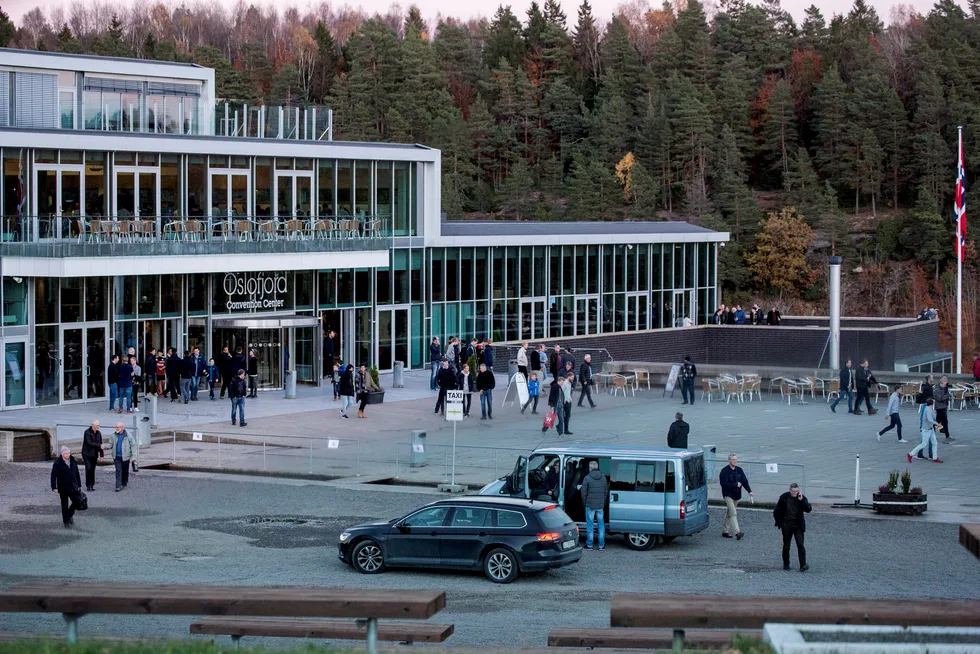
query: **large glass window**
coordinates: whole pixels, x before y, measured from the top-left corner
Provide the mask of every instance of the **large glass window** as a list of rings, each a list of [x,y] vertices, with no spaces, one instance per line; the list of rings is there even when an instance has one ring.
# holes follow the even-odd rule
[[[320,271],[319,276],[318,294],[319,296],[318,301],[320,308],[329,308],[336,305],[336,271],[331,270],[327,271]]]
[[[88,218],[100,218],[107,214],[106,199],[107,201],[104,157],[103,153],[85,153],[85,189],[84,193],[85,213]]]
[[[496,247],[492,249],[493,262],[492,267],[492,295],[493,299],[504,298],[505,289],[505,247]]]
[[[349,307],[353,305],[353,272],[350,270],[337,270],[337,305],[341,307]]]
[[[445,300],[446,294],[444,272],[444,264],[443,260],[444,254],[443,248],[433,248],[429,250],[431,263],[430,266],[431,302],[440,302]]]
[[[65,323],[70,322],[83,322],[82,305],[83,278],[64,278],[60,280],[61,322]]]
[[[59,322],[59,305],[58,280],[55,278],[35,278],[35,320],[36,324],[56,323]]]
[[[543,246],[534,246],[533,251],[533,296],[542,297],[547,295],[547,269],[546,248]]]
[[[403,236],[414,235],[414,231],[410,231],[409,220],[411,197],[409,178],[410,165],[406,162],[395,162],[393,171],[394,175],[393,180],[394,187],[393,194],[393,227],[395,236]]]
[[[187,305],[188,315],[206,315],[208,304],[208,283],[209,275],[201,273],[197,273],[187,275]]]
[[[267,218],[271,217],[273,213],[272,206],[272,191],[273,181],[272,162],[270,158],[266,157],[257,157],[255,164],[255,195],[254,204],[256,216]]]
[[[473,249],[464,247],[460,251],[460,299],[464,301],[469,301],[474,299],[474,276]]]
[[[372,162],[357,160],[355,167],[355,214],[359,216],[366,215],[371,213],[371,201],[372,185],[371,166]]]
[[[27,325],[27,281],[23,278],[4,277],[2,294],[3,306],[2,326]]]
[[[159,291],[160,277],[152,275],[146,275],[138,277],[138,313],[141,318],[147,318],[158,317],[160,312],[159,305]]]
[[[137,284],[137,278],[132,276],[114,278],[115,299],[114,304],[114,314],[117,319],[127,319],[136,318],[138,293]]]
[[[507,258],[506,271],[507,275],[506,286],[506,297],[511,298],[516,298],[520,296],[519,289],[519,272],[520,248],[515,246],[511,246],[507,248]]]
[[[354,208],[353,201],[353,162],[342,160],[337,162],[337,208],[338,216],[349,216],[353,215]]]
[[[390,225],[392,206],[393,175],[391,162],[385,161],[379,161],[375,163],[376,167],[376,208],[375,212],[378,218]]]
[[[334,198],[335,186],[334,173],[334,160],[320,160],[318,163],[318,204],[319,216],[326,218],[332,217],[336,215]]]
[[[422,273],[423,252],[422,248],[412,249],[411,274],[411,301],[414,303],[422,303],[423,299],[424,289]]]
[[[475,250],[475,298],[478,300],[484,300],[488,299],[488,278],[489,266],[487,258],[488,256],[488,248],[484,247],[477,247]]]
[[[179,317],[182,312],[181,304],[182,294],[181,277],[176,277],[161,284],[161,317]]]
[[[599,292],[599,256],[600,246],[590,245],[588,248],[588,273],[587,277],[588,289],[588,294],[594,294]]]
[[[562,246],[562,259],[563,263],[562,286],[562,294],[572,294],[574,287],[574,266],[575,262],[574,255],[574,246]]]
[[[410,302],[410,294],[409,259],[410,251],[407,249],[397,249],[393,251],[394,277],[394,302],[397,304],[402,304]]]
[[[210,205],[207,196],[207,187],[205,157],[198,155],[192,155],[188,157],[187,190],[187,200],[186,215],[193,217],[200,217],[205,215],[205,209]],[[167,217],[165,206],[162,210],[165,218]]]
[[[387,267],[376,269],[376,288],[375,299],[377,305],[391,304],[392,300],[391,283],[391,270]]]
[[[445,299],[448,301],[457,301],[459,298],[459,274],[459,249],[454,247],[446,248],[445,263],[445,282],[446,294]]]

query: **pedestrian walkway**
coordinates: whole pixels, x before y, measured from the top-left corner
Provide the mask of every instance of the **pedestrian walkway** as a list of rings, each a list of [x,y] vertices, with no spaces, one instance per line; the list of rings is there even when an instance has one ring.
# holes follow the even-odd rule
[[[559,438],[553,429],[542,435],[543,404],[538,415],[522,414],[516,404],[503,405],[506,379],[498,375],[493,421],[480,421],[478,415],[458,424],[457,477],[464,483],[477,487],[512,470],[517,455],[547,444],[570,443],[665,446],[667,428],[678,410],[691,426],[690,447],[714,446],[720,463],[732,452],[737,453],[761,501],[775,498],[790,481],[799,482],[814,503],[854,503],[855,457],[861,456],[861,498],[866,504],[891,471],[910,469],[914,484],[929,493],[929,518],[941,513],[975,519],[980,512],[980,481],[974,468],[980,451],[980,414],[973,411],[950,411],[951,431],[957,441],[938,444],[945,464],[905,460],[907,446],[890,437],[877,441],[874,434],[885,425],[881,416],[834,414],[820,397],[803,406],[780,403],[775,398],[743,404],[703,403],[682,407],[679,396],[665,399],[662,389],[638,392],[635,397],[596,395],[597,409],[573,407],[570,425],[573,436]],[[242,467],[329,476],[347,476],[373,480],[391,478],[429,484],[444,481],[451,466],[452,425],[432,412],[437,396],[428,389],[428,372],[406,375],[406,389],[388,389],[384,404],[367,406],[367,419],[340,419],[339,402],[331,401],[328,389],[305,389],[298,400],[286,400],[269,393],[247,403],[248,428],[231,427],[226,402],[162,405],[161,430],[201,431],[207,438],[199,442],[177,442],[178,464],[217,467],[217,433],[222,438],[222,468]],[[110,425],[116,417],[84,406],[53,409],[51,413],[83,425],[95,416]],[[426,466],[411,467],[411,431],[426,431]],[[155,444],[143,455],[163,461],[173,458],[174,445]],[[907,425],[913,422],[915,406],[903,406]],[[8,420],[18,414],[37,414],[45,409],[4,414]]]

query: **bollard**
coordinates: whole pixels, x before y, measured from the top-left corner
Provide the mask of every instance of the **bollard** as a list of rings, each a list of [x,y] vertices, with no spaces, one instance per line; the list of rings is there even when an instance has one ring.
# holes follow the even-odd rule
[[[856,457],[855,489],[854,503],[855,507],[860,506],[860,456],[859,453]]]
[[[285,399],[296,399],[296,375],[294,371],[286,371],[284,388],[285,392]]]
[[[149,410],[150,424],[151,428],[158,428],[158,422],[157,418],[158,414],[158,407],[157,402],[158,398],[155,393],[149,396]]]
[[[392,388],[404,388],[404,363],[400,361],[395,361],[394,364],[392,374]]]
[[[138,444],[141,448],[150,446],[152,436],[150,427],[151,419],[147,416],[143,416],[137,420],[136,431]]]
[[[422,467],[426,465],[425,445],[426,437],[426,432],[423,430],[413,430],[412,433],[410,459],[410,467]]]

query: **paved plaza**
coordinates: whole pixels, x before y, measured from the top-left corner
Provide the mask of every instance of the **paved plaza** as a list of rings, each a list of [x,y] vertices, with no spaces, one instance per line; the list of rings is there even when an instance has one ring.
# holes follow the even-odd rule
[[[894,430],[877,443],[874,433],[885,425],[884,416],[849,416],[840,406],[836,415],[819,395],[804,405],[790,405],[764,393],[764,400],[741,404],[698,401],[694,406],[682,406],[679,393],[665,399],[662,390],[640,391],[634,396],[596,395],[597,409],[574,407],[570,423],[573,435],[561,438],[554,430],[541,434],[542,415],[522,415],[514,404],[503,405],[507,378],[498,375],[493,421],[479,419],[478,397],[474,397],[473,416],[457,426],[456,479],[475,488],[510,471],[518,454],[554,443],[587,443],[662,446],[675,411],[683,410],[691,427],[690,446],[714,445],[720,462],[732,451],[738,454],[760,501],[774,500],[792,480],[800,483],[814,503],[854,503],[855,457],[861,458],[861,500],[870,504],[872,492],[887,480],[889,470],[910,468],[914,486],[921,486],[929,494],[929,510],[924,519],[951,521],[976,520],[980,512],[980,477],[975,473],[980,445],[980,412],[973,410],[949,412],[954,444],[939,443],[942,465],[918,459],[909,465],[904,456],[917,439],[915,405],[902,405],[908,444],[897,444]],[[390,376],[381,379],[387,389],[385,404],[368,406],[366,419],[340,419],[338,402],[331,401],[328,389],[302,389],[298,400],[285,400],[280,393],[265,393],[247,403],[248,428],[232,427],[228,418],[229,402],[204,400],[186,405],[161,402],[156,443],[143,451],[144,466],[176,462],[180,467],[252,470],[341,478],[338,484],[351,486],[370,481],[384,480],[435,485],[451,475],[452,425],[432,413],[437,395],[428,389],[428,373],[407,373],[405,389],[390,389]],[[60,434],[79,437],[84,425],[97,416],[107,430],[120,417],[106,412],[102,403],[6,412],[7,423],[46,425],[65,422],[78,426],[60,428]],[[412,429],[426,431],[425,466],[410,467]],[[166,442],[173,431],[203,433],[203,441]],[[777,472],[766,472],[768,463],[777,463]],[[715,485],[711,497],[721,497]]]
[[[980,598],[976,560],[957,543],[956,525],[918,520],[882,520],[827,513],[818,506],[808,519],[806,536],[810,571],[805,574],[780,569],[780,539],[769,510],[742,509],[740,518],[746,537],[741,541],[719,538],[722,510],[711,509],[712,525],[707,531],[646,552],[629,551],[621,542],[610,541],[605,552],[587,552],[575,566],[519,579],[510,586],[495,586],[478,573],[391,571],[375,576],[360,575],[336,560],[336,542],[340,530],[356,522],[397,517],[439,496],[436,490],[381,487],[344,488],[327,482],[140,470],[123,493],[112,493],[108,471],[100,471],[89,511],[76,516],[74,530],[61,528],[57,497],[47,487],[48,467],[0,465],[0,586],[43,579],[74,579],[142,583],[193,583],[223,585],[290,585],[346,588],[447,590],[448,606],[434,620],[456,624],[449,645],[494,646],[503,630],[513,646],[542,648],[552,627],[608,627],[611,592],[669,592],[744,595],[925,598]],[[193,616],[89,616],[80,621],[80,634],[186,636]],[[60,615],[6,614],[0,622],[0,631],[62,632]],[[287,642],[246,639],[247,644],[283,645]]]

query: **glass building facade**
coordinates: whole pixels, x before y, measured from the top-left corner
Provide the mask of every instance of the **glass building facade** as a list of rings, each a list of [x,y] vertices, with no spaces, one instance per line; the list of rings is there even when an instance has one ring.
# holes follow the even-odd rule
[[[388,370],[399,360],[412,369],[426,366],[431,337],[492,337],[497,343],[597,335],[680,326],[685,318],[704,324],[715,304],[717,249],[728,236],[682,223],[640,223],[626,228],[550,223],[547,235],[536,232],[533,223],[471,223],[463,236],[442,220],[440,210],[440,156],[437,150],[407,145],[299,141],[201,136],[185,129],[139,136],[89,129],[66,144],[57,129],[4,125],[0,116],[2,180],[0,248],[1,346],[6,361],[0,386],[0,410],[100,399],[106,396],[105,369],[112,354],[135,350],[141,363],[149,348],[199,349],[208,356],[239,346],[259,351],[261,388],[281,388],[288,373],[301,383],[320,384],[324,373],[325,334],[334,330],[336,357]],[[100,104],[116,106],[112,88],[102,85]],[[146,95],[138,97],[140,120],[148,120]],[[204,81],[197,98],[213,97],[212,82]],[[4,75],[4,53],[0,52],[0,80]]]

